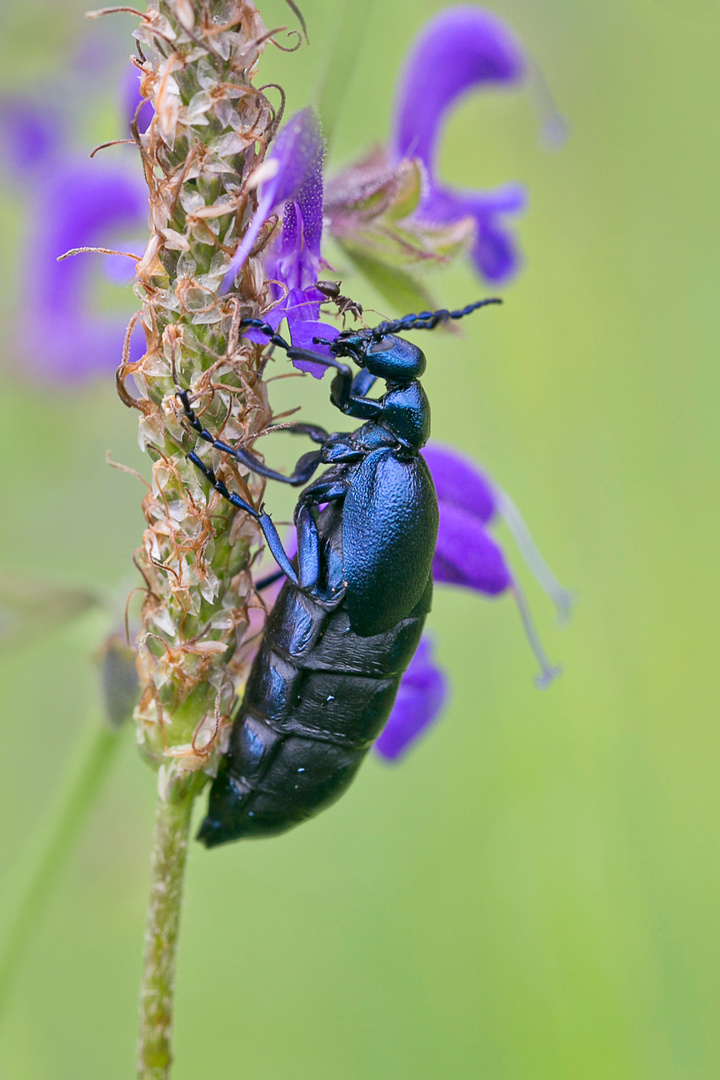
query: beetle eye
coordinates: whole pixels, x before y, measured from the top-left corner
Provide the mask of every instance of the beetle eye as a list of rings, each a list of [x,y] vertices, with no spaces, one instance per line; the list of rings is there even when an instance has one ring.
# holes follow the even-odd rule
[[[395,340],[391,337],[385,337],[380,340],[373,343],[367,351],[367,355],[373,355],[379,353],[387,352],[394,348],[396,344]]]

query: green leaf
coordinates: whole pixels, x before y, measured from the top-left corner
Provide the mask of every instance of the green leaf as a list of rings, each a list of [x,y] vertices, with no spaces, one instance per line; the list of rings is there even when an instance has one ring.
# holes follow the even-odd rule
[[[358,271],[388,302],[396,312],[403,313],[424,310],[434,307],[434,302],[431,294],[416,278],[406,271],[377,259],[358,247],[341,243],[341,246]]]

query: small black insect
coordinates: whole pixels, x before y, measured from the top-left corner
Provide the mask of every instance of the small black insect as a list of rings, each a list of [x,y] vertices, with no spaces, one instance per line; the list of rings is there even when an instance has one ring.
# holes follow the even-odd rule
[[[318,812],[342,794],[389,717],[401,678],[416,650],[432,597],[432,562],[438,529],[438,506],[431,475],[420,453],[430,434],[430,407],[419,380],[427,364],[422,350],[395,334],[412,329],[433,329],[441,320],[458,319],[483,306],[501,301],[491,298],[455,311],[423,312],[357,332],[346,332],[330,343],[316,338],[332,355],[293,347],[261,320],[244,320],[241,326],[259,329],[292,360],[308,360],[335,369],[330,401],[345,414],[366,421],[352,433],[329,433],[317,425],[295,424],[288,430],[309,436],[320,448],[302,455],[289,477],[270,469],[248,450],[229,446],[206,431],[192,409],[187,391],[178,392],[189,421],[202,439],[263,476],[295,486],[308,485],[300,495],[294,516],[298,537],[298,555],[293,565],[285,552],[271,518],[230,490],[194,452],[187,455],[219,493],[257,520],[286,581],[270,615],[231,734],[229,749],[210,791],[209,808],[198,837],[209,847],[242,837],[278,834]],[[366,396],[378,377],[386,383],[386,392],[377,400]],[[308,483],[321,463],[331,466],[318,480]],[[361,370],[355,375],[341,357],[352,360]]]
[[[325,296],[330,301],[335,303],[338,315],[343,317],[347,314],[351,314],[355,320],[361,320],[363,313],[363,307],[358,303],[340,292],[340,288],[341,282],[329,281],[316,281],[315,288]]]

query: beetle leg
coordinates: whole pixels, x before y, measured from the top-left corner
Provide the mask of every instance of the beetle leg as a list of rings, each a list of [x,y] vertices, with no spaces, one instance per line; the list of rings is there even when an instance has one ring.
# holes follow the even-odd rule
[[[366,370],[362,370],[355,375],[350,385],[340,374],[333,379],[331,398],[332,402],[347,415],[362,419],[377,419],[383,410],[379,402],[365,396],[378,378]]]
[[[258,511],[248,502],[236,493],[230,492],[224,482],[217,477],[212,469],[203,462],[195,453],[191,452],[187,455],[189,460],[203,473],[215,490],[234,506],[251,515],[259,524],[269,548],[278,565],[284,573],[295,585],[298,581],[297,576],[285,551],[276,528],[269,515],[263,510]]]
[[[355,376],[353,380],[351,393],[353,397],[362,397],[366,395],[378,378],[365,369],[361,369]]]
[[[361,460],[365,456],[365,452],[352,443],[350,440],[341,436],[337,436],[333,439],[328,441],[323,451],[323,459],[324,463],[336,465],[337,464],[353,463]]]
[[[284,572],[278,569],[274,572],[255,582],[254,585],[255,590],[259,592],[269,587],[285,576]]]
[[[283,349],[287,352],[292,346],[282,338],[273,327],[259,319],[251,318],[246,319],[242,319],[239,324],[241,329],[252,328],[257,329],[267,336],[271,343]]]
[[[372,420],[377,420],[383,414],[383,404],[379,401],[360,396],[358,397],[351,397],[347,403],[343,406],[342,410],[345,414],[359,419]]]
[[[267,478],[294,486],[302,486],[308,482],[320,464],[322,457],[322,451],[311,451],[299,458],[291,476],[287,476],[272,469],[259,460],[251,451],[233,447],[212,435],[201,423],[192,407],[187,390],[180,390],[177,395],[181,402],[188,421],[200,437],[215,448],[225,453],[254,472]],[[324,430],[312,425],[307,425],[316,435]],[[316,442],[323,440],[314,438]]]
[[[345,497],[349,489],[349,481],[335,478],[326,480],[321,479],[309,487],[300,495],[296,517],[304,506],[311,506],[338,500]]]
[[[313,511],[315,507],[328,502],[342,499],[346,496],[349,486],[348,481],[335,478],[327,481],[321,480],[317,482],[301,494],[294,517],[297,530],[298,544],[298,574],[301,588],[313,591],[318,584],[321,574],[320,540],[316,515]],[[333,585],[332,576],[326,566],[326,587],[330,585],[331,591],[341,587],[343,575],[340,566]]]
[[[296,515],[296,522],[298,546],[297,551],[299,588],[311,590],[317,583],[320,572],[320,549],[319,536],[316,522],[308,505],[301,505]],[[281,569],[261,579],[255,583],[255,589],[259,591],[277,582],[284,574]]]
[[[298,545],[298,572],[299,584],[301,588],[312,589],[317,583],[320,571],[320,550],[319,537],[316,523],[307,505],[301,505],[296,516],[296,521]]]
[[[275,431],[284,431],[293,434],[307,435],[312,441],[318,444],[324,444],[330,436],[329,432],[321,426],[307,423],[299,423],[286,426],[272,426],[267,429],[266,433],[271,433]]]
[[[218,449],[231,454],[239,463],[243,464],[252,471],[267,478],[293,486],[303,486],[309,481],[322,461],[322,450],[311,451],[301,456],[296,463],[292,474],[288,476],[270,468],[263,463],[251,452],[243,449],[234,449],[215,440],[213,445]]]
[[[291,361],[307,361],[337,370],[338,374],[333,381],[333,387],[339,378],[342,388],[342,394],[345,398],[349,398],[353,377],[351,369],[334,356],[328,356],[309,349],[294,347],[282,338],[271,326],[256,319],[241,320],[240,327],[251,327],[257,329],[266,335],[271,343],[283,349]]]
[[[296,348],[283,339],[271,326],[256,319],[245,319],[240,322],[241,327],[251,327],[259,330],[266,335],[271,343],[283,349],[291,360],[307,361],[335,369],[337,373],[333,379],[331,390],[331,402],[342,411],[359,418],[369,419],[378,415],[377,409],[372,407],[377,403],[366,400],[364,396],[375,381],[375,377],[366,372],[361,372],[354,376],[350,367],[339,360],[337,356],[328,356],[308,349]],[[440,318],[457,318],[467,313],[464,308],[462,312],[424,312],[417,316],[406,316],[405,320],[418,320],[417,324],[418,328],[432,328]],[[326,342],[322,339],[314,339],[319,344],[326,344],[332,348],[332,342]],[[348,407],[351,402],[361,403],[358,408],[357,403],[353,410]],[[434,319],[431,326],[426,324],[428,319]],[[471,310],[480,305],[473,305],[467,310]]]

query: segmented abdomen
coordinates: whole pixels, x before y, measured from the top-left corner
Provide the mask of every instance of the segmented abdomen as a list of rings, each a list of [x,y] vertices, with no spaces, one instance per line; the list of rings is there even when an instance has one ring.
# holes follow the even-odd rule
[[[246,836],[264,836],[282,832],[306,819],[338,798],[351,782],[366,753],[389,717],[401,678],[415,652],[430,605],[432,582],[410,616],[381,634],[362,638],[352,631],[345,601],[334,607],[325,604],[286,581],[267,622],[261,647],[252,667],[241,710],[233,725],[227,757],[210,793],[208,813],[198,837],[209,847]]]

